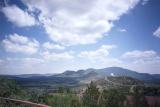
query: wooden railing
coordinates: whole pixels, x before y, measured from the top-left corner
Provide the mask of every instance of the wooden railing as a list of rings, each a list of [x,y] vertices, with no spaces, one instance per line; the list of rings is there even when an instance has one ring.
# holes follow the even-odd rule
[[[10,98],[0,97],[0,107],[52,107],[47,105],[35,103],[28,101],[14,99]]]

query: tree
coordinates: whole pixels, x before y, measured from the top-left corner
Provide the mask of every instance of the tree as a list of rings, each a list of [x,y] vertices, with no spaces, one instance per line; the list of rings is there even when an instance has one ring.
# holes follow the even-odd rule
[[[15,83],[17,82],[11,79],[8,79],[4,77],[0,77],[0,96],[3,97],[24,97],[26,93],[23,89],[22,91],[22,88]]]
[[[17,99],[26,99],[28,97],[26,91],[21,88],[21,87],[16,84],[16,81],[15,81],[11,79],[9,79],[5,77],[0,77],[0,97],[7,97]],[[0,107],[18,107],[16,106],[20,107],[24,107],[23,104],[19,105],[13,101],[9,101],[4,99],[0,99]]]
[[[58,93],[64,93],[65,91],[65,90],[64,86],[60,86],[59,88],[58,86]]]
[[[43,98],[44,103],[51,106],[52,107],[81,107],[82,105],[77,96],[73,94],[63,93],[51,93],[53,94],[49,93],[51,94],[46,94]]]
[[[71,91],[69,87],[61,86],[59,86],[58,89],[58,93],[71,93]]]
[[[124,105],[125,96],[117,90],[115,89],[112,89],[108,90],[103,90],[99,104],[100,104],[100,107],[123,107]]]
[[[131,86],[131,91],[133,94],[133,106],[136,107],[149,107],[149,106],[145,97],[145,93],[144,95],[145,91],[145,88],[142,86],[133,86],[132,88]]]
[[[88,107],[98,107],[98,101],[100,93],[99,90],[93,82],[92,81],[85,91],[83,97],[83,104]]]
[[[81,107],[82,106],[78,100],[76,99],[72,99],[71,102],[71,107]]]

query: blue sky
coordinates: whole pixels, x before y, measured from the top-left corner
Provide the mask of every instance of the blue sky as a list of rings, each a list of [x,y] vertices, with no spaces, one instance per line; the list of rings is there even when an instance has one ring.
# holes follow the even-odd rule
[[[75,1],[67,0],[49,0],[51,1],[40,0],[38,3],[37,0],[2,0],[0,10],[0,74],[5,74],[49,73],[58,73],[67,70],[74,70],[92,68],[101,68],[115,66],[123,67],[140,72],[155,73],[159,73],[160,66],[160,16],[159,12],[160,8],[160,1],[156,0],[119,0],[115,3],[114,0],[106,0],[108,1],[100,0],[89,1],[83,0],[73,0]]]

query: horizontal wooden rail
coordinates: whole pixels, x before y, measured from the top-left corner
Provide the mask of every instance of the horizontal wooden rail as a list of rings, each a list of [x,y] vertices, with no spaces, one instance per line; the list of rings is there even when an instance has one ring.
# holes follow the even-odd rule
[[[31,107],[52,107],[47,105],[35,103],[28,101],[21,100],[15,99],[10,98],[0,97],[1,100],[14,102],[17,103],[27,105]]]

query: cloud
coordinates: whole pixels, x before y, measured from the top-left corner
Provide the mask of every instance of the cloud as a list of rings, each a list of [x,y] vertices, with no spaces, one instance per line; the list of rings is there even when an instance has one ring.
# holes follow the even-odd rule
[[[137,59],[139,58],[132,60],[134,61],[127,62],[130,63],[129,66],[129,68],[132,68],[137,71],[147,73],[145,72],[152,73],[159,73],[160,65],[159,67],[160,63],[160,56],[154,56],[156,57],[141,58]]]
[[[145,59],[143,58],[137,59],[133,62],[136,64],[140,64],[138,63],[145,64],[157,64],[155,63],[159,64],[158,63],[160,64],[160,57],[158,56],[154,56],[156,57],[146,58]]]
[[[36,22],[35,18],[28,13],[28,12],[21,9],[15,5],[10,5],[12,6],[9,6],[2,8],[2,11],[8,19],[8,21],[9,21],[20,27],[31,26],[35,25],[36,23]]]
[[[131,59],[129,58],[131,58],[133,63],[136,64],[141,64],[139,63],[144,64],[149,64],[150,63],[151,64],[159,62],[158,63],[160,62],[160,56],[158,56],[157,52],[152,50],[143,51],[139,51],[137,50],[135,51],[127,52],[122,56],[125,58]]]
[[[159,27],[154,31],[153,35],[160,38],[160,27]]]
[[[72,56],[71,53],[68,52],[58,53],[46,51],[47,52],[42,52],[41,54],[44,59],[50,61],[59,61],[70,60],[74,58],[73,54]]]
[[[29,57],[27,58],[21,59],[23,62],[28,64],[28,63],[32,65],[35,64],[45,63],[44,62],[44,60],[42,59]]]
[[[1,64],[5,61],[3,59],[0,59],[0,64]]]
[[[135,6],[139,1],[140,0],[119,0],[115,2],[113,1],[115,0],[90,0],[92,1],[84,0],[76,0],[72,1],[68,0],[50,0],[46,2],[45,0],[40,0],[40,2],[37,2],[37,0],[23,0],[23,3],[28,6],[29,11],[34,12],[38,10],[41,12],[38,16],[40,22],[44,28],[50,39],[61,44],[66,45],[88,44],[95,43],[100,39],[104,37],[104,33],[108,33],[113,26],[114,26],[113,22],[117,20],[119,20],[120,16],[127,13],[130,9],[134,8]]]
[[[47,49],[51,49],[64,50],[65,48],[65,47],[60,45],[51,43],[50,42],[46,42],[43,44],[43,48]]]
[[[146,5],[149,1],[150,0],[142,0],[142,4],[141,2],[142,5]]]
[[[118,29],[118,31],[123,32],[127,32],[127,30],[125,29]]]
[[[43,69],[42,71],[43,66],[45,63],[45,61],[43,59],[34,57],[13,57],[9,56],[11,57],[7,57],[3,59],[3,63],[1,64],[0,65],[0,70],[2,71],[1,74],[14,74],[12,75],[21,74],[25,74],[38,73],[42,73]]]
[[[6,57],[6,61],[11,62],[15,62],[13,63],[18,62],[23,65],[32,65],[37,64],[44,63],[44,60],[39,58],[28,57],[20,58],[12,58],[8,57],[7,59]]]
[[[140,51],[142,50],[135,50],[133,51],[132,51],[124,53],[120,59],[123,61],[123,66],[124,64],[126,68],[127,66],[127,68],[135,70],[135,71],[152,73],[156,73],[160,72],[157,70],[160,69],[160,57],[157,53],[156,51],[152,50]]]
[[[34,39],[30,39],[25,36],[19,35],[15,33],[16,34],[11,34],[7,36],[3,41],[2,39],[2,44],[4,47],[4,48],[7,52],[20,53],[29,54],[33,54],[37,52],[38,51],[39,43],[38,41]]]
[[[92,51],[84,51],[82,52],[77,56],[87,58],[93,61],[98,59],[99,60],[104,60],[106,57],[107,59],[107,57],[109,54],[109,50],[114,48],[117,46],[113,45],[102,45],[99,49]]]
[[[127,52],[122,55],[123,58],[150,58],[155,56],[158,54],[156,52],[152,50],[142,51],[138,50],[134,50],[134,51]]]
[[[119,59],[115,57],[114,58],[109,56],[110,54],[110,49],[116,48],[116,46],[114,45],[102,45],[102,46],[95,50],[89,51],[82,51],[78,56],[80,59],[86,62],[90,64],[90,67],[102,68],[114,66],[120,66],[122,63],[123,62]]]

